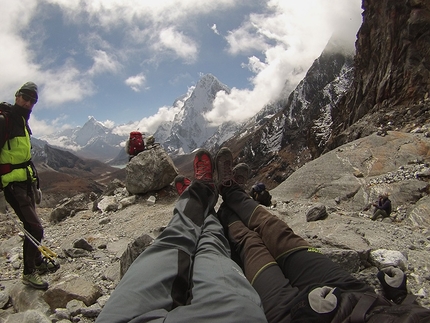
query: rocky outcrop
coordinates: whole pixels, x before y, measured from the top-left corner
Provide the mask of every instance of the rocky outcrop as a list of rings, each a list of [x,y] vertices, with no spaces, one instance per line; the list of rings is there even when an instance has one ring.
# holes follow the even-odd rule
[[[152,148],[144,151],[133,157],[126,167],[126,189],[132,194],[143,194],[151,191],[155,191],[167,186],[172,182],[177,175],[178,171],[175,166],[171,158],[167,154],[161,146],[157,145]]]
[[[355,68],[353,82],[343,101],[335,107],[332,113],[334,121],[333,128],[334,132],[330,143],[327,147],[327,151],[344,143],[370,134],[366,129],[371,125],[376,126],[388,126],[394,129],[410,129],[411,126],[429,123],[430,117],[430,61],[430,2],[425,0],[414,0],[410,1],[396,0],[383,0],[379,1],[363,1],[363,23],[358,33],[358,38],[356,44]]]
[[[44,300],[50,305],[52,311],[58,308],[65,308],[68,302],[74,299],[81,301],[87,306],[95,304],[97,299],[101,296],[101,288],[92,283],[87,279],[80,277],[77,275],[71,275],[71,276],[63,278],[61,282],[51,286],[43,295]]]
[[[303,164],[319,156],[323,150],[332,130],[332,122],[331,111],[348,88],[352,79],[353,65],[353,53],[346,53],[333,38],[319,58],[315,61],[308,71],[305,77],[288,97],[279,101],[274,105],[281,105],[280,111],[270,117],[266,117],[265,122],[260,121],[254,126],[248,123],[233,137],[223,144],[233,151],[236,161],[248,163],[252,169],[253,176],[250,185],[257,181],[263,181],[268,188],[273,188],[284,180]]]
[[[398,132],[388,132],[387,136],[380,136],[376,134],[354,141],[328,153],[315,160],[308,163],[291,175],[287,180],[271,191],[272,199],[285,202],[293,200],[311,200],[315,202],[324,202],[328,207],[347,209],[353,212],[360,212],[377,199],[378,195],[385,192],[389,193],[394,206],[400,209],[396,215],[402,220],[409,217],[414,211],[418,202],[429,193],[429,177],[418,176],[418,174],[426,174],[429,168],[430,150],[430,139],[421,134],[413,134]]]

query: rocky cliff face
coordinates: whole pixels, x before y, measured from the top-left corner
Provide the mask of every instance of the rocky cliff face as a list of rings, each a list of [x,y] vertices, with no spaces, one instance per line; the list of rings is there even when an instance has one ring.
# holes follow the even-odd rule
[[[414,0],[408,1],[394,0],[370,1],[364,0],[363,5],[363,23],[358,33],[358,38],[356,43],[355,70],[352,85],[340,104],[333,109],[333,134],[327,149],[328,150],[347,142],[369,134],[378,126],[386,126],[392,129],[399,129],[410,130],[417,125],[421,125],[430,122],[430,103],[429,99],[430,87],[430,2],[425,0]]]
[[[231,147],[238,161],[248,163],[254,171],[252,181],[262,180],[271,188],[279,184],[299,167],[320,155],[331,133],[332,127],[331,111],[349,86],[352,78],[353,64],[353,55],[344,52],[342,48],[329,44],[326,49],[310,68],[304,79],[291,94],[287,100],[283,99],[266,108],[260,118],[255,120],[252,127],[248,121],[241,131],[224,144]]]
[[[342,50],[333,50],[333,46],[328,45],[324,53],[316,60],[304,79],[289,97],[281,112],[270,118],[267,122],[252,133],[248,133],[244,130],[225,143],[234,150],[237,161],[248,162],[253,170],[253,177],[249,182],[264,181],[270,187],[275,187],[302,165],[343,144],[379,131],[395,130],[410,131],[420,126],[430,123],[430,74],[430,3],[426,1],[414,0],[415,1],[386,0],[382,1],[363,1],[363,24],[357,36],[355,57],[344,55]]]

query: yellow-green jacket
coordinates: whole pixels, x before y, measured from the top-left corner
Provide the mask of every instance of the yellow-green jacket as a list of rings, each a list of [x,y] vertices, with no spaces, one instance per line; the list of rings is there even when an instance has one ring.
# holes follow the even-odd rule
[[[32,182],[36,180],[36,175],[31,165],[31,144],[29,131],[24,117],[10,113],[9,115],[0,114],[0,144],[2,144],[0,154],[0,167],[1,183],[2,187],[6,187],[9,183],[16,182],[22,182],[27,181]]]

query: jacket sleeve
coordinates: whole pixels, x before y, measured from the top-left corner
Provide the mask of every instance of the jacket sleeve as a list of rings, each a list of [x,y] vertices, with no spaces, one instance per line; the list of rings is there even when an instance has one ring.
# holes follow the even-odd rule
[[[388,212],[390,208],[391,202],[391,201],[387,199],[382,205],[381,207],[380,205],[380,209],[384,210]]]

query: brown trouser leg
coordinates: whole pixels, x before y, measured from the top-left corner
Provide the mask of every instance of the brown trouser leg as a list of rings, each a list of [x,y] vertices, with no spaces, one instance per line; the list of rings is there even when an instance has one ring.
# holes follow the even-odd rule
[[[229,237],[239,254],[242,261],[244,272],[247,279],[253,284],[254,281],[258,274],[266,268],[272,266],[277,266],[276,262],[268,250],[259,236],[255,232],[251,231],[239,220],[229,225]]]
[[[227,233],[233,250],[237,251],[240,255],[245,275],[259,295],[261,299],[265,314],[269,322],[289,322],[289,315],[293,301],[299,292],[298,288],[291,286],[289,280],[285,277],[277,263],[264,244],[260,236],[255,232],[246,227],[233,211],[223,204],[218,211],[218,216],[222,221],[224,226],[228,228]]]
[[[299,236],[295,234],[291,228],[284,222],[269,212],[266,208],[255,201],[245,192],[237,186],[233,186],[223,191],[223,199],[226,204],[242,221],[249,229],[255,231],[261,238],[264,244],[272,255],[276,260],[285,255],[290,254],[295,251],[310,248],[309,243]]]

